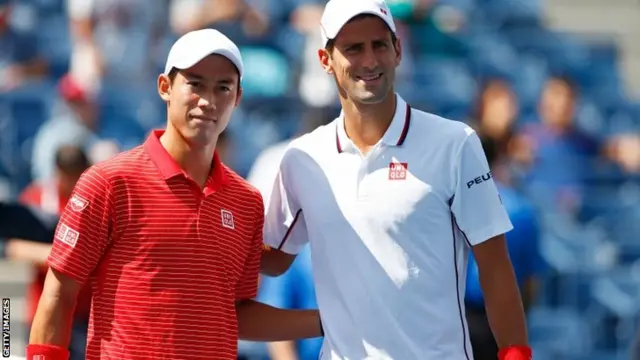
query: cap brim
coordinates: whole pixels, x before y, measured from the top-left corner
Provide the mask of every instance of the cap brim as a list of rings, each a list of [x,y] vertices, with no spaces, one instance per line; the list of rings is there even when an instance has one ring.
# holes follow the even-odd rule
[[[335,28],[331,29],[327,29],[323,27],[323,33],[325,45],[329,41],[335,39],[344,26],[350,21],[356,17],[362,15],[373,15],[379,18],[388,26],[390,30],[394,33],[396,32],[395,28],[395,24],[391,23],[377,11],[371,10],[363,10],[353,14],[347,14],[338,22],[335,22],[341,24]]]
[[[243,72],[239,64],[240,60],[236,58],[230,50],[226,49],[220,48],[204,52],[200,56],[196,56],[189,58],[184,58],[168,67],[165,70],[165,74],[169,74],[174,68],[180,70],[184,70],[192,67],[207,57],[211,55],[219,55],[225,57],[235,66],[241,78]]]

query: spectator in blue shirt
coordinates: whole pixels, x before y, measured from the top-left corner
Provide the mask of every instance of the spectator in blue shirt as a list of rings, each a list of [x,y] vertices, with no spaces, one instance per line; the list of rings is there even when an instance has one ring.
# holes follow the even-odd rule
[[[537,278],[545,267],[538,248],[539,244],[540,229],[537,223],[535,210],[528,200],[494,176],[502,201],[509,215],[514,226],[513,230],[506,234],[508,250],[522,294],[525,310],[529,308],[535,297]],[[475,360],[493,360],[497,358],[498,348],[490,328],[485,310],[477,266],[472,254],[469,258],[465,296],[466,312],[470,335]],[[484,149],[493,173],[500,173],[496,170],[498,158],[501,154],[499,149],[504,148],[493,140],[486,137],[481,136]]]
[[[276,278],[266,277],[262,278],[260,287],[259,300],[270,305],[283,308],[298,309],[317,309],[317,305],[312,275],[311,259],[308,245],[296,258],[290,269],[283,275]],[[317,360],[322,346],[322,337],[295,342],[281,342],[269,344],[269,352],[272,360]]]
[[[41,55],[39,45],[37,38],[34,34],[27,31],[21,31],[12,26],[12,11],[17,2],[14,0],[0,0],[0,92],[4,92],[12,90],[29,80],[34,80],[43,78],[48,72],[48,64]]]

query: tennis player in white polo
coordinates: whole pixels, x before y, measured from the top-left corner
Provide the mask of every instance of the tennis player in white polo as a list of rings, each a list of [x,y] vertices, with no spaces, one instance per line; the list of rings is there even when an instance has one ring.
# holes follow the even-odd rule
[[[476,256],[492,329],[501,348],[498,357],[502,360],[523,360],[532,358],[527,342],[525,317],[503,234],[512,228],[495,186],[478,137],[468,126],[411,108],[393,89],[395,71],[401,60],[401,47],[389,9],[382,0],[330,0],[320,22],[325,47],[318,52],[322,67],[336,80],[343,112],[333,122],[293,141],[284,154],[266,215],[264,242],[272,249],[264,253],[261,272],[275,277],[285,271],[306,242],[310,242],[317,296],[325,333],[321,360],[388,360],[469,360],[473,358],[464,312],[465,279],[467,258],[471,248]]]

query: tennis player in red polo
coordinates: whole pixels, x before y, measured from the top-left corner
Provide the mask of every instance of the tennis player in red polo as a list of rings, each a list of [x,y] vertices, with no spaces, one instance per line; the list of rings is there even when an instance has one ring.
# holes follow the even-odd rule
[[[158,78],[158,92],[167,105],[167,130],[153,132],[143,145],[90,168],[80,179],[58,225],[53,248],[48,259],[50,270],[33,324],[27,355],[28,360],[59,360],[68,358],[69,330],[78,292],[86,281],[91,281],[94,293],[88,337],[87,359],[147,360],[170,359],[237,359],[237,338],[258,341],[274,341],[321,336],[318,312],[276,309],[252,300],[256,294],[262,245],[263,203],[259,192],[220,162],[215,150],[218,136],[226,127],[241,97],[242,60],[237,46],[218,31],[207,29],[187,33],[174,44],[169,54],[165,70]]]

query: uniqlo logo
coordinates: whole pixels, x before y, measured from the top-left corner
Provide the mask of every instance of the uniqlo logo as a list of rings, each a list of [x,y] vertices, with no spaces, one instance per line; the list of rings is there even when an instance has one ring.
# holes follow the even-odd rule
[[[389,180],[405,180],[407,176],[407,173],[408,163],[404,162],[393,162],[389,164]]]
[[[56,234],[54,238],[74,248],[76,244],[79,237],[79,232],[71,228],[64,224],[60,224],[57,229]]]
[[[233,216],[231,212],[227,210],[222,209],[221,211],[222,223],[223,227],[226,227],[231,229],[235,229]]]

